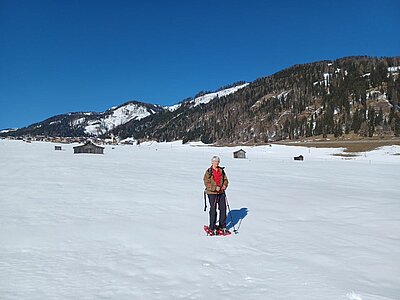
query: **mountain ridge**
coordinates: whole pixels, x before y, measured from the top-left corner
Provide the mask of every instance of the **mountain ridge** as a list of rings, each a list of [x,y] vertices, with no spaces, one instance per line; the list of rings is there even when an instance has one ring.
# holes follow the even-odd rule
[[[399,97],[400,93],[399,74],[400,57],[374,58],[363,56],[357,56],[295,65],[268,76],[257,79],[235,93],[190,110],[184,108],[168,114],[152,116],[145,122],[130,122],[114,133],[122,138],[132,136],[140,140],[172,141],[176,140],[191,141],[200,140],[205,143],[263,143],[271,141],[332,134],[339,136],[352,132],[363,136],[384,135],[400,135]]]
[[[351,56],[333,60],[326,60],[303,64],[297,64],[268,76],[259,78],[249,83],[241,82],[222,91],[233,89],[230,93],[219,92],[209,93],[200,92],[194,98],[188,98],[173,106],[165,107],[148,104],[145,116],[128,118],[123,122],[109,126],[104,120],[97,124],[97,131],[72,131],[72,134],[81,134],[85,136],[96,135],[105,139],[111,135],[121,139],[132,138],[139,141],[150,140],[164,141],[183,140],[183,142],[200,140],[205,143],[262,143],[275,140],[296,139],[303,137],[332,134],[339,136],[352,132],[363,136],[386,135],[400,135],[400,109],[399,105],[400,87],[399,73],[400,69],[400,57],[383,57]],[[7,134],[16,136],[22,132],[18,130]],[[153,114],[150,107],[154,108]]]
[[[211,101],[220,94],[229,94],[248,84],[246,83],[239,86],[231,86],[219,89],[215,92],[203,93],[198,97],[185,99],[177,104],[169,106],[163,106],[156,104],[152,104],[134,100],[127,101],[119,105],[111,107],[103,112],[85,111],[87,112],[70,112],[49,117],[42,121],[36,122],[23,128],[11,129],[7,129],[0,131],[0,136],[9,133],[16,136],[27,135],[31,135],[35,136],[39,135],[56,136],[101,136],[111,131],[116,127],[123,125],[132,120],[140,120],[149,116],[165,110],[169,111],[173,111],[177,109],[182,105],[189,103],[195,106],[206,103]],[[47,128],[57,123],[65,123],[60,126],[53,128]],[[43,130],[39,129],[44,127],[48,129]]]

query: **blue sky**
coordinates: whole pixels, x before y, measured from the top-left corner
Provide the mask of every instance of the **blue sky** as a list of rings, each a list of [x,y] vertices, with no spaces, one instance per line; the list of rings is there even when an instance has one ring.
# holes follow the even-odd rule
[[[240,80],[251,81],[274,73],[291,65],[355,55],[384,56],[400,56],[400,1],[294,1],[212,0],[190,1],[80,0],[0,0],[0,128],[22,127],[57,114],[78,111],[102,111],[130,100],[167,105],[174,104],[203,90],[211,91]]]

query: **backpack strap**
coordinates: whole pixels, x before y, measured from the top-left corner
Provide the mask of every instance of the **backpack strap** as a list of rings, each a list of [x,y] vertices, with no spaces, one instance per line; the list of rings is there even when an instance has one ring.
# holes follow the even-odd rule
[[[222,171],[222,178],[224,181],[224,177],[227,176],[225,174],[225,170],[224,172],[225,167],[219,167]]]

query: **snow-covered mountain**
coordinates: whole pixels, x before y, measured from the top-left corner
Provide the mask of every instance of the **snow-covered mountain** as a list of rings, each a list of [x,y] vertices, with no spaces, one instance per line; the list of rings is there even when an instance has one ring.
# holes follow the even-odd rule
[[[326,137],[330,134],[336,137],[353,134],[363,137],[400,135],[400,109],[398,96],[400,92],[400,79],[399,74],[400,58],[345,57],[334,61],[323,61],[293,66],[269,76],[258,79],[247,85],[243,82],[232,89],[222,90],[217,93],[201,92],[194,98],[182,102],[180,107],[173,107],[168,114],[154,116],[151,121],[140,124],[127,124],[114,133],[121,138],[133,137],[138,140],[172,141],[176,140],[191,141],[201,141],[205,143],[263,143],[276,140],[304,138],[314,136]]]
[[[8,129],[0,130],[0,134],[3,133],[7,133],[12,132],[18,130],[18,128],[14,128],[12,129]]]
[[[120,106],[109,109],[99,120],[89,120],[85,128],[85,133],[92,135],[100,135],[105,133],[111,130],[132,120],[139,120],[156,113],[160,111],[160,106],[154,106],[138,102],[129,102]],[[76,121],[80,123],[81,118]]]
[[[13,133],[17,135],[32,135],[36,136],[40,135],[57,136],[99,136],[122,125],[133,120],[139,120],[148,116],[165,110],[162,107],[155,105],[134,101],[130,101],[119,106],[112,107],[104,112],[77,112],[64,114],[55,116],[38,123],[33,124],[27,127],[16,130]]]
[[[232,94],[241,89],[249,85],[249,83],[245,83],[243,84],[237,85],[232,87],[220,90],[216,92],[208,93],[205,94],[194,98],[195,99],[185,101],[171,106],[165,106],[164,108],[170,111],[174,111],[181,107],[183,103],[187,103],[186,102],[190,103],[192,107],[195,107],[201,104],[206,104],[215,99]]]
[[[164,112],[173,112],[182,107],[182,105],[189,109],[193,108],[202,104],[206,104],[218,98],[230,95],[247,86],[249,83],[241,84],[231,86],[227,88],[222,88],[216,92],[206,93],[193,99],[185,100],[175,105],[162,107],[158,105],[149,104],[136,101],[129,101],[119,106],[115,106],[101,113],[95,112],[77,112],[58,115],[45,120],[20,129],[6,130],[0,132],[0,134],[7,135],[11,133],[15,136],[100,136],[115,130],[120,127],[129,123],[131,127],[136,126],[136,122],[146,118],[146,117]]]
[[[0,133],[0,136],[69,136],[73,137],[94,136],[116,136],[120,139],[131,138],[140,141],[150,140],[163,141],[182,140],[186,142],[200,140],[205,143],[264,143],[272,140],[291,139],[332,134],[337,137],[352,133],[364,137],[400,135],[400,108],[398,95],[400,94],[400,57],[381,58],[361,57],[346,57],[333,61],[323,61],[293,66],[269,76],[257,79],[249,84],[242,81],[221,88],[213,92],[202,91],[192,98],[188,98],[173,106],[164,107],[132,101],[110,109],[102,113],[77,113],[61,115],[13,132]]]
[[[217,92],[206,94],[202,96],[195,98],[192,102],[194,107],[199,105],[202,104],[206,104],[215,99],[232,94],[241,89],[249,85],[249,83],[245,83],[245,84],[240,85],[225,89]]]

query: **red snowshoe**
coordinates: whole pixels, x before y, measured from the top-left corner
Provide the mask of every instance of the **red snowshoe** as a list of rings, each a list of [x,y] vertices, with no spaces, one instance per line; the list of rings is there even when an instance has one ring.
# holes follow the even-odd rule
[[[219,236],[224,236],[229,235],[232,233],[228,230],[218,229],[213,232],[213,231],[209,229],[209,226],[205,225],[204,226],[204,231],[208,234],[206,235],[212,236],[216,235]]]

